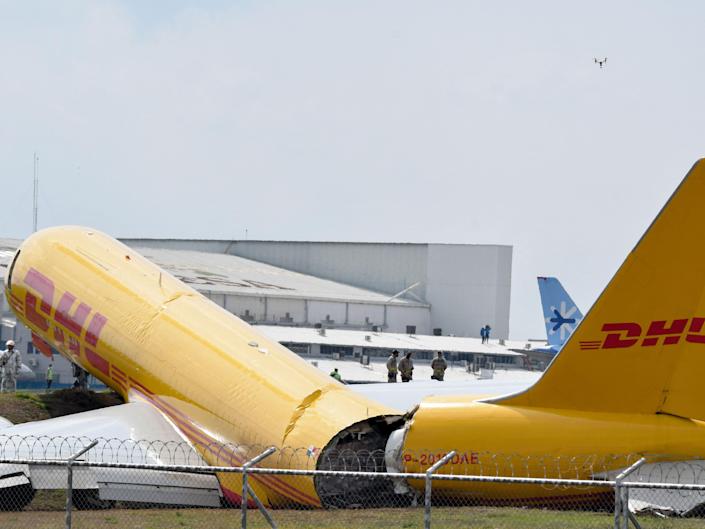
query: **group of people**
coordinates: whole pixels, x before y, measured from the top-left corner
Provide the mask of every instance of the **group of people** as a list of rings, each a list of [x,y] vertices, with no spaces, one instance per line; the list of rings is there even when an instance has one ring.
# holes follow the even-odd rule
[[[411,357],[413,352],[407,352],[403,359],[398,361],[399,354],[399,350],[393,350],[387,361],[388,381],[390,383],[397,383],[397,376],[400,372],[402,382],[408,382],[412,380],[414,367]]]
[[[5,392],[10,391],[15,392],[17,385],[17,379],[20,373],[22,364],[20,351],[15,348],[15,342],[9,339],[6,343],[6,349],[0,352],[0,392]]]
[[[485,326],[481,328],[480,333],[482,341],[483,344],[488,343],[489,343],[491,328],[490,326],[486,324]]]
[[[398,360],[399,354],[399,350],[393,350],[387,361],[386,365],[388,373],[388,383],[396,383],[398,374],[401,376],[401,382],[410,382],[413,378],[413,374],[414,366],[411,351],[407,352],[401,360]],[[431,379],[439,381],[444,381],[444,374],[447,368],[447,362],[443,357],[443,353],[439,351],[431,363],[432,372]]]

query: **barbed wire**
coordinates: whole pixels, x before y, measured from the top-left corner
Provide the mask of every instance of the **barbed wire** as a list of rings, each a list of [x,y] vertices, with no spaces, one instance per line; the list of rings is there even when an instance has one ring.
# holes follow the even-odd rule
[[[438,471],[443,474],[585,480],[589,479],[602,480],[613,479],[619,469],[628,467],[644,455],[650,463],[642,467],[632,477],[633,481],[671,483],[705,483],[705,460],[701,457],[677,458],[659,454],[635,454],[527,455],[519,453],[480,452],[458,449],[456,455]],[[97,440],[97,445],[83,456],[83,460],[90,462],[121,463],[139,465],[237,466],[265,450],[267,446],[258,444],[212,443],[195,446],[187,441],[142,440],[78,436],[40,436],[0,435],[0,459],[45,460],[68,458],[92,442]],[[276,468],[287,468],[388,473],[385,450],[357,450],[346,449],[321,451],[312,447],[300,447],[282,446],[267,461],[267,465]],[[399,453],[399,471],[409,473],[424,472],[445,455],[446,451],[429,449],[411,450],[405,449]]]
[[[43,492],[66,487],[66,460],[95,441],[96,445],[75,463],[74,491],[69,494],[79,509],[110,509],[115,517],[130,509],[215,508],[238,505],[239,480],[245,462],[264,452],[267,446],[227,443],[193,444],[188,441],[171,441],[104,438],[93,439],[83,436],[38,436],[0,435],[0,474],[1,479],[0,510],[61,510],[66,502],[51,503]],[[557,454],[535,455],[456,450],[434,474],[432,499],[436,508],[506,508],[601,513],[615,512],[615,486],[632,487],[627,500],[631,512],[664,516],[691,516],[705,508],[705,460],[698,457],[684,458],[658,454]],[[388,513],[408,525],[416,515],[406,509],[423,504],[425,471],[447,455],[443,450],[422,449],[372,450],[297,448],[284,445],[248,472],[251,482],[279,518],[300,520],[286,509],[298,510],[319,506],[325,509],[397,509]],[[617,474],[634,465],[635,470],[622,486],[615,479]]]

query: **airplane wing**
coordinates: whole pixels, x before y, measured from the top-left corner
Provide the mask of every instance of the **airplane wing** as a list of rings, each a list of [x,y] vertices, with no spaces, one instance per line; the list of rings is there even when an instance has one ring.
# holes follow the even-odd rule
[[[634,513],[647,512],[653,513],[660,517],[675,515],[686,517],[701,514],[705,500],[700,490],[681,490],[676,492],[672,490],[647,488],[631,488],[629,494],[629,509]],[[644,483],[664,483],[705,485],[705,460],[666,461],[644,464],[633,474],[626,481]],[[622,468],[606,472],[595,473],[592,477],[599,480],[613,480],[626,469]],[[674,495],[677,495],[677,501],[674,501]]]
[[[0,430],[0,457],[4,459],[66,459],[97,438],[99,444],[83,456],[83,460],[99,462],[145,464],[207,465],[193,446],[166,417],[149,403],[136,401],[121,405],[40,421],[7,426]],[[201,506],[220,506],[222,496],[216,475],[210,475],[88,467],[79,467],[74,470],[74,488],[83,493],[80,497],[91,499],[94,505],[114,500]],[[37,489],[66,489],[66,468],[56,466],[0,464],[0,489],[23,489],[23,495],[6,493],[0,496],[17,502],[17,497],[26,497],[28,503]],[[20,508],[24,505],[8,505],[12,508]]]
[[[499,379],[491,380],[464,380],[440,382],[429,380],[413,380],[408,383],[376,383],[354,384],[350,386],[353,391],[360,393],[372,400],[399,410],[410,410],[421,401],[428,398],[455,395],[471,396],[475,400],[482,398],[494,397],[511,394],[525,390],[537,380],[541,373],[537,372],[516,372],[516,376],[504,375]]]

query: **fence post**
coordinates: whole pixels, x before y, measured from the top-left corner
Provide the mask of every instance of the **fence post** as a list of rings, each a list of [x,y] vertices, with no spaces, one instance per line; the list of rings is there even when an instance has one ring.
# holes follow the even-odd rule
[[[643,457],[626,469],[615,478],[615,504],[614,525],[615,529],[627,529],[630,516],[628,504],[628,489],[622,486],[623,481],[646,462],[646,458]]]
[[[424,529],[430,529],[431,525],[431,506],[432,484],[432,476],[439,468],[447,463],[450,459],[456,455],[456,451],[454,450],[447,454],[433,465],[426,471],[425,484],[425,495],[424,518]]]
[[[99,441],[95,440],[94,441],[70,457],[66,460],[67,472],[67,489],[66,508],[65,525],[66,529],[71,529],[72,525],[72,510],[73,502],[72,498],[73,490],[73,462],[77,460],[81,456],[97,445]]]
[[[257,456],[243,464],[242,469],[242,485],[241,508],[241,528],[246,529],[247,525],[247,511],[248,495],[252,492],[253,497],[256,497],[248,484],[248,469],[276,451],[276,448],[272,446]],[[258,499],[254,501],[259,504]],[[269,520],[271,526],[271,519],[267,519]]]

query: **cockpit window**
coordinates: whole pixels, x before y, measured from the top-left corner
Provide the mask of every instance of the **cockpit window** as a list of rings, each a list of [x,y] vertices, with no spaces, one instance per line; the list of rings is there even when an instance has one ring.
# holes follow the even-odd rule
[[[7,289],[10,290],[12,286],[12,277],[15,265],[20,254],[21,250],[18,250],[15,255],[12,262],[8,272],[7,281]]]

